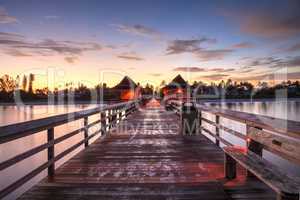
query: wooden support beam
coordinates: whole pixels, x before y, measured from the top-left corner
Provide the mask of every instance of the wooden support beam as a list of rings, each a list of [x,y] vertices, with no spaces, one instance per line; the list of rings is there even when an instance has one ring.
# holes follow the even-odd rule
[[[109,131],[112,127],[112,116],[113,110],[112,109],[108,111],[108,123]]]
[[[218,126],[220,123],[220,116],[218,115],[214,116],[216,117],[216,121],[214,122],[218,125],[215,127],[215,133],[217,137],[216,137],[216,145],[219,146],[220,144],[218,143],[220,143],[218,139],[217,138],[218,137],[220,136],[220,130]]]
[[[84,120],[84,129],[85,127],[84,132],[84,139],[88,138],[88,126],[87,128],[88,124],[88,117],[85,117]],[[85,141],[85,146],[84,144],[85,148],[88,147],[89,143],[88,141],[89,140]]]
[[[48,146],[48,162],[50,162],[54,159],[55,155],[54,145],[54,129],[53,127],[47,130],[47,141],[48,143],[52,143],[53,145],[52,144],[49,148]],[[53,162],[52,164],[48,166],[48,175],[49,177],[53,177],[55,173],[55,163]]]
[[[103,135],[107,132],[106,121],[106,112],[101,112],[100,116],[101,118],[101,135]]]
[[[225,176],[226,178],[231,180],[232,179],[236,178],[236,161],[228,155],[226,153],[225,155],[224,166]]]
[[[198,130],[199,134],[202,134],[202,114],[201,110],[198,110],[197,115],[198,113],[198,124],[199,122],[198,127],[199,125]]]
[[[248,150],[249,150],[259,156],[262,157],[263,149],[263,145],[260,143],[250,138],[248,138],[247,141],[247,146]],[[253,174],[248,170],[247,171],[247,177],[252,177],[250,178],[257,177]],[[250,134],[251,127],[248,124],[246,128],[247,132],[247,135]],[[257,129],[262,130],[262,129],[258,127],[254,127]]]
[[[277,194],[276,200],[299,200],[299,194],[288,194],[280,193],[282,194]]]
[[[115,126],[117,122],[116,123],[117,115],[117,111],[118,110],[114,109],[112,111],[112,120],[111,124],[112,122],[111,127],[115,127]]]
[[[196,135],[198,132],[199,134],[199,121],[198,114],[197,110],[194,105],[190,103],[187,103],[182,106],[181,119],[181,132],[183,136],[189,136]]]

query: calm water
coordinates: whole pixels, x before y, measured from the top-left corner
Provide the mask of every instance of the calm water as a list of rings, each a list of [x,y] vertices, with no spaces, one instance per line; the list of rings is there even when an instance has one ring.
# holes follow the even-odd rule
[[[19,122],[28,121],[35,119],[43,118],[55,115],[72,112],[77,111],[84,109],[88,109],[97,106],[95,105],[29,105],[27,106],[0,106],[0,126],[17,123]]]
[[[75,106],[55,105],[45,106],[39,105],[37,106],[26,106],[22,107],[10,106],[0,106],[0,126],[51,116],[95,107],[97,105],[77,105]],[[251,102],[223,103],[219,104],[213,103],[206,103],[209,105],[221,107],[225,109],[229,109],[257,114],[265,115],[285,119],[300,121],[299,115],[300,111],[300,101],[282,101],[280,102]],[[7,169],[0,172],[0,190],[17,180],[33,169],[46,162],[47,152],[44,151]],[[0,145],[0,162],[34,147],[46,142],[46,131],[33,135],[4,144]],[[279,166],[300,177],[300,168],[297,166],[287,162],[267,152],[264,152],[264,157]],[[55,138],[59,137],[64,134],[83,126],[83,120],[78,120],[55,128]],[[7,199],[15,199],[22,193],[46,176],[46,170],[44,172],[6,198]],[[79,134],[56,146],[55,153],[56,155],[83,139],[83,134]],[[221,123],[231,128],[244,133],[246,132],[246,128],[244,124],[242,124],[221,118]],[[244,142],[232,136],[221,132],[221,136],[237,145],[245,145]],[[55,166],[58,167],[78,152],[83,149],[83,146],[59,162]],[[89,122],[95,121],[100,118],[98,114],[90,118]],[[209,114],[204,115],[204,116],[214,121],[214,116],[210,116]],[[214,131],[213,127],[209,127],[206,127]]]
[[[256,114],[269,116],[283,119],[287,119],[296,121],[300,121],[300,116],[299,118],[300,110],[300,100],[296,100],[292,101],[276,101],[254,102],[234,102],[210,103],[206,103],[204,104],[222,108],[227,109],[245,112]]]

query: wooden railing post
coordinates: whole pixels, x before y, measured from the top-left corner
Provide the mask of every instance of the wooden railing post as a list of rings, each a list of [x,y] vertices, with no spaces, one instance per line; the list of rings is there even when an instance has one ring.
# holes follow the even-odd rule
[[[135,103],[132,103],[131,108],[132,108],[132,112],[134,112],[138,109],[137,108]]]
[[[225,154],[225,170],[224,168],[225,173],[225,177],[228,179],[232,179],[236,178],[236,161],[229,156],[230,155]]]
[[[103,113],[102,111],[100,115],[101,119],[101,135],[104,135],[105,134],[107,130],[106,123],[106,111],[103,111]]]
[[[125,119],[128,115],[128,113],[129,107],[125,106],[125,110],[124,108],[125,113],[125,115],[124,113]]]
[[[202,134],[202,111],[200,110],[197,111],[198,117],[198,128],[199,134]]]
[[[247,141],[247,149],[261,157],[262,157],[263,149],[263,145],[256,141],[250,138],[248,138]],[[249,171],[247,171],[247,177],[255,177],[255,175],[254,175]],[[249,130],[250,126],[248,124],[246,128],[247,132],[247,136],[248,135],[250,128]],[[254,127],[260,130],[262,130],[262,128],[258,127]]]
[[[130,114],[132,109],[133,109],[131,104],[130,107],[129,105],[127,109],[126,107],[125,116],[126,117]]]
[[[113,126],[113,122],[114,114],[114,109],[111,109],[110,116],[110,130]]]
[[[120,107],[117,111],[117,117],[116,115],[117,120],[117,124],[120,123],[121,119],[120,116],[121,118],[121,110]]]
[[[88,127],[87,129],[88,123],[88,117],[84,117],[84,139],[88,138]],[[84,145],[86,149],[87,146],[88,148],[89,142],[88,141],[89,140],[85,141]]]
[[[107,125],[109,131],[111,128],[111,116],[112,110],[108,110],[108,114],[107,119],[108,117],[108,122]]]
[[[248,138],[248,139],[247,143],[248,142],[247,146],[248,150],[249,150],[256,154],[260,156],[262,156],[263,149],[263,145],[250,138]],[[248,126],[247,124],[247,135],[248,135],[250,128],[249,124]],[[254,127],[257,129],[262,130],[262,128],[258,127]]]
[[[292,195],[293,194],[288,194],[280,193],[282,194],[277,194],[276,200],[299,200],[300,196],[300,194],[296,194]]]
[[[111,127],[114,127],[116,123],[115,119],[116,121],[116,109],[113,109],[112,112],[111,123]]]
[[[185,103],[184,105],[183,103],[181,114],[181,132],[183,136],[187,136],[196,135],[198,132],[199,134],[199,121],[198,117],[197,110],[193,104],[191,103]]]
[[[54,129],[53,127],[47,130],[47,142],[53,144],[49,147],[48,148],[48,162],[52,162],[55,156],[54,145]],[[55,163],[53,162],[48,168],[48,175],[49,177],[53,177],[55,173]]]
[[[216,122],[215,133],[218,138],[220,135],[220,130],[218,126],[220,123],[220,116],[218,115],[216,115],[216,119],[215,124]],[[219,145],[220,141],[216,138],[216,145],[219,146],[220,144]]]

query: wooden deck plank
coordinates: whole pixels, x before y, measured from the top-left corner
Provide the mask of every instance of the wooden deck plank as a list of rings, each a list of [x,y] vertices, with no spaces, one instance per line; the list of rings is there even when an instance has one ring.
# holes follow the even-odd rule
[[[222,149],[201,135],[195,139],[184,139],[179,133],[179,123],[178,118],[175,114],[166,112],[164,108],[148,105],[146,109],[138,111],[125,120],[103,140],[98,140],[83,151],[78,154],[56,170],[55,175],[51,180],[45,179],[20,197],[20,199],[116,199],[159,199],[246,199],[260,199],[256,193],[257,187],[252,190],[248,185],[247,181],[242,181],[236,191],[232,186],[238,184],[224,180],[223,165],[224,157]],[[128,125],[132,127],[129,129],[123,129]],[[265,188],[261,191],[271,191]],[[240,189],[245,187],[247,190]]]

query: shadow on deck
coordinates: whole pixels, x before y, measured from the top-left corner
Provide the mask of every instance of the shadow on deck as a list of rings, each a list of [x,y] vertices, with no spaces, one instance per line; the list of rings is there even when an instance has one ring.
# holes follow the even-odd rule
[[[246,179],[244,170],[240,169],[238,178],[233,181],[224,180],[223,164],[224,160],[224,154],[222,150],[204,136],[200,135],[190,139],[184,139],[179,133],[179,121],[176,115],[166,111],[156,103],[152,102],[146,106],[144,110],[138,111],[119,124],[118,128],[114,130],[104,139],[99,139],[94,143],[71,159],[55,171],[55,175],[51,180],[47,178],[24,194],[20,199],[146,199],[240,199],[274,199],[276,195],[262,183],[256,179]]]

